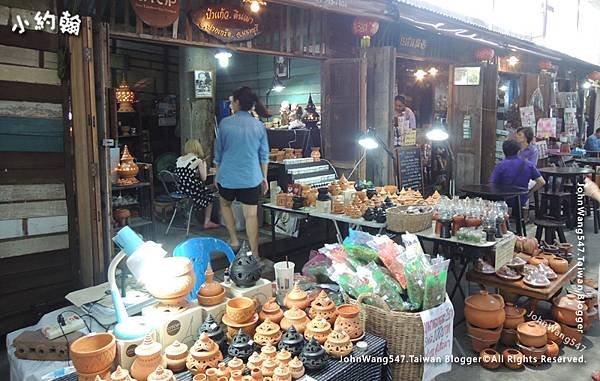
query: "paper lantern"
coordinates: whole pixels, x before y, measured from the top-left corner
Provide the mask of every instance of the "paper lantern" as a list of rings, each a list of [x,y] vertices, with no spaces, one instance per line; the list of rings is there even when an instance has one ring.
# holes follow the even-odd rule
[[[129,87],[125,80],[123,80],[117,89],[115,94],[116,98],[119,103],[119,107],[118,112],[133,112],[135,111],[132,106],[132,102],[134,101],[135,97],[134,93]]]
[[[600,71],[593,71],[588,75],[588,79],[592,80],[593,81],[600,81]]]
[[[477,49],[474,54],[476,59],[479,61],[490,61],[494,58],[495,54],[495,52],[492,48],[488,47],[483,47]]]
[[[377,21],[361,17],[357,17],[353,23],[353,33],[361,38],[361,47],[365,48],[370,46],[371,37],[376,34],[379,29],[379,24]]]
[[[538,62],[538,66],[540,70],[544,70],[548,71],[552,70],[553,66],[551,61],[548,59],[542,59]]]

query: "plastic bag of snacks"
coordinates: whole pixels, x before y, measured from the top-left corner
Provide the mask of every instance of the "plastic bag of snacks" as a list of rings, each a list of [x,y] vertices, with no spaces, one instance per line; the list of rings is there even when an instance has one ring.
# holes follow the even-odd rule
[[[332,266],[332,261],[324,254],[318,251],[312,250],[310,256],[309,261],[303,266],[302,271],[302,275],[306,277],[314,282],[319,283],[328,283],[330,280],[328,274],[328,269]]]
[[[425,310],[436,307],[444,302],[446,297],[446,286],[449,262],[449,259],[445,260],[439,257],[432,259],[432,263],[425,276],[425,286],[422,309]]]
[[[407,283],[404,271],[404,264],[400,256],[404,253],[404,248],[398,245],[387,236],[376,237],[369,245],[376,247],[379,257],[385,266],[399,283],[402,288],[406,290]]]
[[[337,283],[344,292],[353,297],[356,298],[363,293],[373,293],[374,289],[369,279],[359,275],[358,271],[351,268],[349,264],[335,263],[330,269],[329,276],[333,281]]]
[[[401,295],[404,292],[395,279],[386,273],[384,269],[380,267],[373,262],[371,262],[365,267],[370,273],[370,278],[373,282],[373,288],[376,293],[381,296],[392,310],[398,310],[403,311],[408,310],[412,307],[405,303]]]
[[[370,262],[378,262],[379,258],[377,250],[369,246],[370,243],[375,237],[367,233],[350,229],[348,237],[344,240],[343,245],[351,258],[358,260],[366,264]]]

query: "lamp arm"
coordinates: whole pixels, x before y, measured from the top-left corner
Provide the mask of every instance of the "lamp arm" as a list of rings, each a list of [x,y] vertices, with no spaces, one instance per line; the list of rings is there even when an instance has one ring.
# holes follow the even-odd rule
[[[378,142],[382,147],[387,154],[393,159],[394,159],[394,155],[392,151],[390,150],[388,146],[377,134],[373,133],[374,136]]]
[[[117,320],[118,323],[125,321],[128,317],[126,309],[116,282],[116,270],[118,265],[127,255],[124,251],[120,251],[113,259],[110,263],[107,274],[114,308]]]

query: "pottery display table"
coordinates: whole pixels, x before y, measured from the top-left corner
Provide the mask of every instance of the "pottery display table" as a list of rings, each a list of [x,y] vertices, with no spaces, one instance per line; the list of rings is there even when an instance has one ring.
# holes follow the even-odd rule
[[[348,224],[351,229],[360,230],[364,227],[376,229],[379,230],[377,234],[381,234],[387,228],[387,223],[378,223],[374,221],[366,221],[363,217],[356,219],[352,218],[343,214],[323,213],[317,212],[313,210],[309,212],[310,216],[314,217],[328,220],[332,221],[336,229],[338,243],[342,244],[343,240],[343,236],[339,227],[338,222],[344,223]]]

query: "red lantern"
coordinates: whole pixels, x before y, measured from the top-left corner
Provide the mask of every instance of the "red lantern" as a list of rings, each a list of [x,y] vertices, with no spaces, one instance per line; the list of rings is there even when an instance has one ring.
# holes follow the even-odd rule
[[[353,33],[361,38],[361,47],[369,47],[370,43],[371,37],[376,34],[379,29],[379,24],[377,21],[361,17],[356,17],[353,23]]]
[[[553,66],[551,61],[548,59],[542,59],[538,62],[538,66],[540,70],[544,70],[548,71],[552,70]]]
[[[475,58],[479,61],[490,61],[494,58],[495,54],[495,52],[492,48],[488,47],[481,47],[483,48],[478,48],[475,52]]]
[[[593,81],[600,81],[600,71],[593,71],[588,75],[588,79],[592,80]]]

